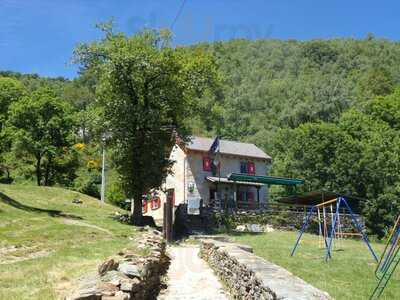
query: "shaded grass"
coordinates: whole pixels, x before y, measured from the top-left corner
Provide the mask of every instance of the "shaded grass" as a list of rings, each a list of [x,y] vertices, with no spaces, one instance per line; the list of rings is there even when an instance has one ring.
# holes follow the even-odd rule
[[[0,185],[0,299],[59,299],[71,285],[74,279],[86,272],[93,269],[106,257],[114,254],[123,248],[136,246],[128,238],[136,234],[134,227],[122,224],[112,219],[111,216],[120,209],[106,204],[102,206],[96,199],[74,192],[59,188],[38,187],[34,186]],[[71,202],[74,198],[78,198],[84,202],[78,205]],[[86,224],[93,225],[89,228]]]
[[[249,234],[240,234],[231,236],[235,241],[252,246],[255,254],[281,266],[313,285],[327,292],[336,299],[341,299],[345,300],[354,299],[368,299],[377,283],[374,273],[376,265],[375,261],[363,242],[354,240],[347,240],[343,241],[343,251],[333,251],[333,259],[327,263],[324,262],[324,251],[318,247],[318,237],[314,235],[306,234],[303,237],[300,245],[294,257],[290,257],[290,253],[297,237],[297,232],[286,232],[274,231],[276,232],[255,235]],[[400,291],[400,270],[399,268],[386,288],[381,299],[399,299]],[[380,255],[384,249],[384,244],[373,243],[372,245],[375,251]]]

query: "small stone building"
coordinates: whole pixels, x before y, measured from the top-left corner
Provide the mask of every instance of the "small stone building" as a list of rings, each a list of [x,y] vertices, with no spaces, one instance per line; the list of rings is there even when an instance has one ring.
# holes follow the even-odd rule
[[[169,158],[174,161],[171,175],[168,175],[160,191],[156,191],[160,201],[144,204],[144,215],[150,215],[157,221],[162,220],[163,214],[163,205],[168,194],[173,196],[175,207],[181,204],[188,204],[188,209],[193,208],[192,214],[196,214],[196,204],[202,207],[211,207],[223,209],[256,209],[265,205],[268,198],[268,186],[254,182],[236,182],[228,179],[229,174],[234,173],[253,175],[267,175],[271,164],[271,157],[254,144],[225,140],[220,140],[219,165],[215,166],[209,155],[209,149],[215,139],[199,137],[193,137],[189,143],[177,143],[173,148]]]

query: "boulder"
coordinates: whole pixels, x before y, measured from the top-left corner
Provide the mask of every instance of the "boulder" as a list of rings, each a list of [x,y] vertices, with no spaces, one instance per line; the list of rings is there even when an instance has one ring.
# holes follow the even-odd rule
[[[244,225],[238,225],[235,230],[239,232],[245,232],[246,230],[246,226]]]
[[[103,275],[109,271],[113,270],[117,270],[119,265],[119,263],[113,259],[111,258],[102,263],[98,268],[98,273],[101,275]]]
[[[258,224],[249,224],[248,226],[247,224],[247,229],[249,232],[256,233],[260,233],[264,232],[263,228]]]
[[[141,274],[138,266],[133,264],[130,264],[126,262],[123,262],[119,264],[118,271],[122,273],[131,278],[132,278],[136,277],[141,278]]]
[[[120,287],[121,291],[128,292],[134,292],[138,291],[141,287],[141,282],[138,278],[134,278],[132,279],[128,279],[121,281],[121,285]]]
[[[102,282],[107,282],[112,284],[116,286],[120,285],[122,280],[128,279],[128,277],[122,273],[119,272],[115,270],[113,270],[106,273],[100,278]]]
[[[74,293],[72,296],[66,297],[66,300],[101,300],[102,296],[102,293],[95,287],[90,287],[92,288],[82,289],[81,289]]]

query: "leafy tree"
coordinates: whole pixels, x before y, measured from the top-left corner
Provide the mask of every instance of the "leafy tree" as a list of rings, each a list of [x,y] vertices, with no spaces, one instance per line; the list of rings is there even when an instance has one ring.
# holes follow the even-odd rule
[[[400,167],[400,132],[391,128],[384,122],[369,115],[356,110],[350,110],[341,117],[338,123],[314,123],[304,124],[295,129],[287,129],[279,131],[275,138],[275,142],[273,156],[275,161],[273,170],[274,174],[304,178],[306,182],[305,190],[316,190],[325,189],[368,199],[368,202],[360,202],[356,209],[365,211],[369,230],[381,237],[393,216],[387,214],[388,199],[394,199],[394,189],[400,181],[400,175],[398,171]]]
[[[49,185],[55,182],[56,178],[59,174],[60,160],[68,154],[69,147],[71,144],[71,138],[73,123],[70,113],[71,110],[69,105],[56,96],[52,90],[48,88],[40,88],[29,96],[25,96],[18,101],[12,103],[10,107],[7,129],[13,140],[13,149],[17,154],[28,155],[32,156],[35,161],[35,168],[36,180],[38,185]],[[64,169],[68,170],[70,166]]]
[[[394,82],[392,77],[389,71],[383,67],[374,67],[367,71],[360,81],[361,96],[372,98],[376,96],[383,96],[388,95],[392,93],[394,89]]]
[[[26,91],[22,83],[15,79],[11,78],[4,77],[0,77],[0,132],[7,118],[7,114],[9,105],[15,101],[19,100],[26,92]]]
[[[104,110],[104,129],[109,131],[114,149],[114,162],[122,180],[122,184],[126,195],[134,200],[133,222],[140,225],[142,221],[142,195],[151,189],[159,187],[169,171],[172,163],[169,159],[169,152],[175,142],[175,135],[179,135],[184,141],[188,136],[189,132],[186,121],[190,118],[197,103],[207,89],[215,84],[217,76],[216,68],[212,58],[201,51],[191,53],[182,48],[174,49],[169,46],[169,31],[147,31],[131,36],[113,32],[109,23],[102,26],[105,36],[101,41],[82,45],[76,51],[77,61],[81,62],[84,68],[89,69],[97,75],[96,93]]]
[[[393,92],[395,93],[385,96],[377,97],[372,100],[366,104],[366,113],[370,114],[373,118],[384,121],[393,129],[400,130],[400,89],[398,88]]]
[[[7,120],[8,116],[8,109],[10,105],[14,102],[19,100],[26,92],[24,86],[17,79],[4,77],[0,77],[0,177],[5,173],[5,177],[2,181],[10,183],[12,179],[10,174],[11,170],[10,160],[8,159],[10,155],[9,155],[11,143],[9,139],[5,133],[3,129],[4,125]]]
[[[396,185],[396,186],[388,188],[381,194],[375,199],[370,199],[367,204],[364,210],[366,221],[366,225],[376,234],[378,238],[382,238],[386,237],[390,234],[390,230],[395,222],[397,218],[400,214],[400,185]]]

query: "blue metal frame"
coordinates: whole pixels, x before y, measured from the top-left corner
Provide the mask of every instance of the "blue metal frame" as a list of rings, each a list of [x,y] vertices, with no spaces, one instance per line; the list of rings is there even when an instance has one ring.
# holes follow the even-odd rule
[[[333,222],[331,225],[331,228],[329,238],[329,243],[327,243],[325,237],[325,245],[326,249],[325,254],[325,262],[332,258],[331,251],[333,239],[335,235],[335,230],[337,221],[339,216],[340,210],[339,210],[342,203],[346,206],[351,216],[353,222],[357,230],[362,236],[363,241],[365,242],[368,248],[376,262],[378,262],[378,259],[368,239],[361,226],[358,222],[351,208],[344,197],[339,197],[336,203],[336,210]],[[300,241],[303,234],[307,228],[310,222],[313,211],[317,208],[317,204],[316,206],[312,206],[300,231],[294,247],[291,252],[291,256],[294,256],[295,252],[297,249]]]

